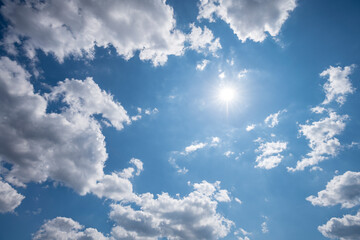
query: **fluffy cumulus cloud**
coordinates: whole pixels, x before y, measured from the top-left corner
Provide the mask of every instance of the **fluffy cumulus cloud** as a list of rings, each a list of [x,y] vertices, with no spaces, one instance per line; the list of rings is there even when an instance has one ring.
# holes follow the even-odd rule
[[[351,208],[360,204],[360,172],[354,172],[348,171],[342,175],[336,176],[326,185],[326,189],[319,192],[317,196],[310,196],[306,199],[314,205],[321,206],[333,206],[341,203],[341,208]]]
[[[205,26],[203,30],[199,27],[196,27],[194,23],[190,25],[191,30],[190,34],[187,36],[190,45],[190,49],[192,49],[198,52],[201,52],[208,51],[214,54],[219,49],[221,49],[221,46],[219,38],[215,39],[212,32]]]
[[[110,213],[110,217],[116,224],[112,231],[112,235],[120,239],[157,239],[160,237],[171,239],[216,239],[224,237],[228,234],[233,223],[216,212],[218,201],[228,201],[227,192],[221,191],[219,182],[212,184],[205,181],[194,185],[194,191],[182,198],[174,198],[165,193],[159,194],[156,199],[152,194],[148,193],[141,195],[140,210],[135,210],[130,206],[118,204],[111,204],[112,209]],[[220,199],[219,195],[223,196]]]
[[[21,66],[5,57],[0,59],[0,132],[0,161],[11,166],[3,175],[6,181],[17,186],[24,186],[29,182],[42,182],[50,179],[61,183],[72,188],[80,194],[85,194],[94,190],[96,195],[113,198],[107,191],[112,187],[112,194],[117,191],[115,199],[119,200],[119,194],[129,196],[127,193],[132,191],[132,186],[125,173],[105,175],[103,169],[107,156],[104,137],[101,131],[100,122],[94,118],[94,114],[101,115],[102,120],[119,130],[130,121],[124,108],[109,94],[101,90],[90,77],[83,81],[79,80],[66,80],[53,87],[46,97],[34,92],[33,86],[29,81],[29,75]],[[60,112],[51,112],[49,102],[64,105]],[[138,160],[130,160],[136,169],[136,176],[142,171],[142,163]],[[126,170],[134,172],[134,168]]]
[[[335,67],[331,66],[320,74],[321,77],[329,77],[323,87],[326,94],[326,98],[322,104],[328,104],[333,101],[338,102],[341,106],[346,100],[346,95],[353,93],[355,89],[353,88],[349,78],[349,76],[352,72],[355,66],[356,65],[350,65],[352,66],[347,66],[343,68],[339,67]]]
[[[101,114],[105,121],[108,121],[108,125],[111,125],[120,131],[123,127],[123,123],[130,123],[130,120],[125,110],[120,103],[116,102],[111,95],[100,89],[98,85],[94,82],[92,78],[87,78],[83,82],[82,80],[70,79],[72,80],[67,79],[63,82],[59,82],[57,86],[52,89],[50,94],[46,94],[46,98],[50,101],[55,101],[61,99],[62,102],[70,106],[68,111],[81,113],[90,116],[97,114]]]
[[[143,169],[143,163],[138,159],[132,158],[129,162],[135,166],[133,167],[126,168],[119,172],[112,172],[114,173],[104,175],[101,179],[97,181],[96,185],[91,188],[91,192],[100,198],[104,197],[110,199],[117,201],[122,201],[127,202],[134,201],[138,201],[138,197],[133,191],[133,187],[130,179],[134,177],[139,175]]]
[[[276,112],[278,113],[271,114],[267,117],[265,118],[264,122],[268,127],[272,128],[279,124],[279,116],[282,112],[283,113],[288,111],[285,109],[283,110]]]
[[[355,215],[345,215],[341,218],[331,218],[327,223],[323,225],[318,227],[318,229],[324,236],[332,239],[349,240],[353,240],[360,239],[360,212],[359,212]]]
[[[141,60],[151,60],[154,65],[160,65],[165,63],[169,55],[181,55],[184,50],[184,43],[186,36],[181,32],[175,29],[176,25],[173,9],[162,0],[152,0],[148,1],[134,0],[119,1],[115,0],[98,1],[94,0],[79,0],[57,1],[53,0],[43,1],[37,0],[15,1],[5,0],[0,10],[2,15],[8,20],[10,25],[2,42],[11,53],[16,53],[15,43],[21,43],[30,59],[34,57],[38,48],[47,54],[51,53],[61,62],[69,55],[77,57],[88,57],[92,59],[95,45],[103,47],[113,46],[118,54],[127,59],[131,58],[136,51],[140,51],[139,55]]]
[[[296,0],[290,0],[237,0],[200,0],[198,19],[207,19],[210,21],[214,21],[217,16],[230,25],[230,27],[241,41],[245,41],[248,39],[258,42],[262,42],[267,37],[267,33],[274,37],[274,36],[278,35],[282,26],[289,16],[290,12],[294,10],[296,6]]]
[[[270,169],[277,167],[280,163],[282,161],[283,157],[280,153],[282,153],[287,147],[287,142],[275,141],[277,142],[269,142],[261,143],[256,152],[260,152],[261,153],[258,157],[257,155],[256,161],[257,165],[255,167],[259,168]]]
[[[13,212],[21,203],[24,198],[24,196],[20,194],[13,188],[7,183],[2,181],[0,177],[0,213],[11,212]]]
[[[68,239],[77,240],[106,240],[110,239],[104,236],[104,235],[93,228],[85,228],[77,222],[70,218],[61,217],[57,217],[53,219],[46,221],[40,228],[33,236],[33,240],[44,240],[51,239],[64,240]]]
[[[309,146],[311,150],[304,158],[297,162],[296,168],[288,168],[289,172],[290,171],[304,170],[306,167],[315,165],[331,156],[336,156],[339,150],[341,145],[339,140],[335,136],[339,135],[344,129],[346,125],[347,115],[339,115],[334,112],[329,112],[329,116],[322,119],[318,121],[313,122],[309,124],[299,125],[300,127],[299,133],[306,137],[309,141]]]

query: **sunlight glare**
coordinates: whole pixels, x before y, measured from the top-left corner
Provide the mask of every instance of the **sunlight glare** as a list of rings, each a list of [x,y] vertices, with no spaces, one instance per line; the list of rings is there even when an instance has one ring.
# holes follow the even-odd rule
[[[228,87],[224,87],[220,89],[219,96],[219,100],[225,103],[229,103],[233,101],[235,97],[236,94],[235,89]]]

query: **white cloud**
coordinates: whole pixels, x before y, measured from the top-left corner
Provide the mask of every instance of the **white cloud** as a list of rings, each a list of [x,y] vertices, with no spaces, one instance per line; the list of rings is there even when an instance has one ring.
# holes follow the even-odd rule
[[[202,31],[201,27],[196,27],[194,23],[193,22],[190,26],[191,30],[190,34],[187,37],[190,45],[190,49],[192,49],[198,52],[205,52],[206,54],[206,51],[210,52],[214,54],[219,49],[221,49],[221,45],[218,37],[215,39],[213,34],[211,30],[210,30],[205,26],[203,30]]]
[[[335,136],[340,134],[344,129],[346,125],[345,121],[348,119],[348,115],[338,115],[334,112],[330,112],[328,117],[322,119],[316,122],[313,122],[310,124],[299,125],[300,128],[299,133],[305,136],[309,141],[309,146],[312,150],[302,160],[297,162],[296,168],[289,167],[288,170],[291,171],[304,170],[306,167],[315,165],[331,156],[336,156],[339,150],[341,145],[339,140]]]
[[[209,145],[213,146],[217,146],[220,142],[220,138],[218,137],[212,137],[211,144]]]
[[[229,232],[233,222],[223,217],[216,211],[218,203],[215,196],[220,192],[219,182],[212,184],[205,181],[194,185],[195,190],[188,195],[182,198],[173,198],[167,193],[158,194],[156,199],[152,194],[148,193],[141,195],[140,210],[135,210],[129,206],[117,204],[111,204],[110,218],[118,225],[113,228],[113,235],[116,233],[124,239],[156,239],[160,237],[171,239],[218,239],[226,236]]]
[[[132,185],[130,181],[126,178],[122,178],[122,177],[115,173],[111,173],[113,174],[103,176],[103,178],[99,181],[97,183],[91,190],[93,194],[100,198],[104,197],[107,198],[118,201],[122,201],[123,200],[128,201],[132,201],[136,198],[134,194],[132,192]]]
[[[333,239],[348,240],[353,240],[360,239],[360,211],[355,215],[345,215],[341,218],[331,218],[327,223],[323,225],[318,227],[318,229],[325,237]]]
[[[152,109],[153,110],[149,109],[147,109],[143,112],[147,115],[149,115],[156,114],[160,111],[156,108]]]
[[[184,44],[186,37],[183,33],[177,30],[173,10],[165,1],[159,0],[146,1],[136,0],[126,0],[122,1],[110,0],[99,2],[95,0],[83,1],[79,0],[59,1],[28,1],[22,2],[4,1],[1,11],[2,15],[9,21],[11,27],[8,28],[3,42],[11,52],[15,52],[14,44],[22,41],[23,46],[29,57],[34,58],[36,49],[40,49],[47,54],[52,53],[61,62],[68,56],[93,58],[94,46],[107,47],[111,45],[115,48],[117,53],[127,59],[131,58],[135,51],[140,51],[139,55],[141,60],[151,60],[155,66],[165,64],[169,55],[182,55],[184,51]]]
[[[237,76],[239,79],[244,78],[248,72],[248,70],[246,69],[244,69],[240,71]]]
[[[199,142],[201,143],[195,143],[191,145],[186,147],[185,150],[185,154],[188,154],[194,152],[207,146],[207,143]]]
[[[267,36],[266,32],[272,36],[278,35],[283,24],[289,16],[289,13],[295,9],[296,5],[296,0],[279,0],[265,1],[243,0],[238,1],[234,0],[200,0],[199,13],[198,19],[207,19],[211,22],[214,21],[214,17],[217,16],[230,25],[230,27],[241,41],[245,41],[248,39],[258,42],[262,42]]]
[[[100,89],[98,85],[94,82],[92,78],[87,78],[83,82],[82,80],[70,79],[72,80],[67,79],[63,82],[59,82],[58,85],[52,88],[51,93],[46,95],[46,98],[50,101],[56,101],[60,99],[70,107],[67,111],[73,112],[78,112],[86,116],[90,116],[96,114],[100,114],[110,122],[112,126],[119,130],[123,128],[124,123],[130,124],[130,120],[125,110],[120,103],[116,102],[111,95]]]
[[[256,159],[257,164],[258,165],[254,166],[258,168],[271,169],[278,166],[281,161],[282,161],[283,157],[280,153],[287,149],[287,142],[284,142],[278,141],[276,142],[269,142],[261,143],[259,147],[256,151],[257,152],[261,152],[261,153]]]
[[[249,240],[251,239],[247,236],[252,234],[251,233],[246,231],[242,228],[240,228],[234,232],[234,234],[237,238],[239,240]],[[241,237],[237,235],[242,235],[242,237]]]
[[[132,163],[137,169],[136,173],[134,174],[137,176],[141,175],[140,174],[143,170],[143,162],[141,160],[134,158],[133,157],[130,161],[130,163]]]
[[[240,204],[242,204],[242,202],[239,198],[235,197],[235,201]]]
[[[261,225],[261,229],[262,233],[268,233],[269,232],[267,224],[267,222],[263,222]]]
[[[22,201],[25,197],[19,193],[7,183],[2,181],[1,177],[0,180],[0,213],[11,212],[12,212],[20,205]]]
[[[226,77],[225,72],[221,72],[219,75],[219,77],[220,79],[224,79]]]
[[[215,199],[219,202],[230,202],[231,200],[229,196],[229,192],[225,189],[220,189],[214,196]]]
[[[122,129],[124,123],[129,123],[130,121],[124,108],[109,94],[100,89],[90,77],[83,81],[79,80],[66,80],[51,89],[51,92],[44,97],[34,92],[33,85],[28,81],[29,75],[21,66],[5,57],[0,60],[0,110],[3,116],[0,120],[0,156],[2,161],[11,165],[11,169],[1,173],[7,181],[17,186],[24,186],[29,182],[43,182],[47,180],[54,180],[72,188],[82,195],[91,192],[100,197],[112,198],[118,200],[133,198],[132,191],[132,185],[126,176],[132,175],[135,169],[131,168],[126,169],[121,173],[104,174],[103,170],[107,155],[105,145],[105,139],[102,133],[100,124],[92,115],[101,114],[102,118],[117,129]],[[59,113],[47,112],[48,104],[47,100],[52,101],[65,105]],[[143,168],[140,160],[132,159],[131,163],[136,167],[136,175],[140,174]]]
[[[251,124],[246,127],[246,131],[249,131],[247,132],[254,130],[256,126],[256,124]]]
[[[312,171],[322,171],[324,170],[320,167],[318,166],[314,166],[309,170]]]
[[[324,108],[319,106],[315,106],[317,107],[311,108],[311,110],[313,113],[322,114],[322,113],[328,111]]]
[[[229,158],[231,156],[235,154],[235,153],[229,150],[230,151],[226,151],[224,154],[225,156]]]
[[[108,175],[104,175],[101,179],[97,181],[96,185],[91,188],[91,192],[100,198],[104,197],[110,199],[117,201],[128,201],[126,202],[134,201],[134,202],[138,201],[138,197],[133,192],[132,184],[129,179],[133,177],[135,173],[137,177],[143,169],[143,163],[138,159],[133,158],[129,161],[137,168],[136,173],[134,168],[131,167],[123,169],[122,171],[117,173],[115,172]]]
[[[279,119],[278,119],[280,114],[288,111],[285,109],[283,110],[276,112],[278,113],[271,114],[264,120],[265,124],[267,124],[268,127],[272,128],[279,124]]]
[[[356,65],[350,65],[352,66],[347,66],[343,68],[330,66],[328,69],[323,71],[320,75],[322,77],[328,77],[327,81],[323,87],[326,94],[326,98],[322,104],[328,104],[335,100],[337,102],[341,105],[346,101],[346,96],[354,92],[356,90],[352,86],[348,76],[351,74],[355,66]]]
[[[182,168],[176,163],[176,159],[172,157],[170,157],[169,160],[168,160],[171,165],[176,169],[179,174],[186,174],[188,171],[189,170],[184,167]]]
[[[212,147],[216,147],[218,146],[220,142],[220,138],[218,137],[212,137],[209,139],[208,137],[207,141],[203,142],[196,141],[194,142],[190,145],[186,147],[185,147],[184,151],[173,151],[170,156],[168,162],[176,169],[178,173],[182,174],[186,174],[188,171],[188,169],[184,167],[180,167],[177,162],[177,158],[182,158],[201,149],[207,149]]]
[[[205,59],[204,58],[201,62],[196,65],[196,70],[198,70],[203,71],[206,67],[209,62],[209,60]]]
[[[70,218],[60,217],[56,217],[56,218],[46,221],[40,228],[33,236],[33,240],[61,239],[82,240],[86,239],[87,240],[106,240],[110,239],[104,236],[104,235],[93,228],[85,228],[77,222]]]
[[[240,237],[237,237],[238,240],[250,240],[250,238],[246,236],[242,237],[244,238]]]
[[[231,59],[227,59],[226,62],[231,66],[235,65],[234,64],[234,59],[233,58]]]
[[[354,172],[348,171],[342,175],[336,176],[326,185],[326,189],[319,192],[317,196],[309,196],[306,200],[310,201],[313,205],[322,206],[333,206],[341,203],[341,208],[351,208],[360,205],[360,172]]]

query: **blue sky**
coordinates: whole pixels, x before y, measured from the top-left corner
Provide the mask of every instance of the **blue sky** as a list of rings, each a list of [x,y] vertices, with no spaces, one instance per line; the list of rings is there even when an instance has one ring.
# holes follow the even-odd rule
[[[0,117],[0,239],[236,239],[240,240],[273,239],[360,239],[360,164],[358,160],[360,151],[359,72],[360,5],[358,1],[253,0],[147,1],[110,0],[104,1],[1,1]]]

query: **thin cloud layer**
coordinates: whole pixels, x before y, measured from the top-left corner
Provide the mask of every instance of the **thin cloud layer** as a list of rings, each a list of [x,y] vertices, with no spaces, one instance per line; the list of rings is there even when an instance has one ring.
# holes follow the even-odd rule
[[[198,19],[207,19],[211,22],[215,21],[215,17],[218,17],[227,23],[240,40],[244,42],[248,39],[258,42],[264,41],[268,34],[273,37],[278,35],[282,26],[296,6],[296,0],[277,0],[265,1],[243,0],[239,1],[233,0],[200,0]]]
[[[52,53],[59,62],[63,62],[65,58],[69,56],[93,58],[95,45],[101,47],[113,46],[118,54],[127,59],[131,58],[136,51],[140,51],[139,55],[141,60],[150,60],[155,66],[165,64],[169,55],[183,55],[185,36],[182,32],[175,29],[176,25],[173,9],[162,0],[143,1],[139,0],[128,0],[124,1],[108,0],[100,2],[94,0],[86,1],[81,0],[59,1],[10,1],[5,1],[1,9],[2,15],[9,21],[10,25],[7,30],[3,43],[11,53],[16,53],[15,44],[21,43],[29,58],[34,58],[39,48],[47,54]]]
[[[330,181],[326,184],[326,189],[319,192],[317,196],[309,196],[306,200],[310,201],[313,205],[320,206],[333,206],[341,203],[341,208],[351,208],[360,205],[360,172],[354,172],[348,171],[342,175],[336,176]]]

